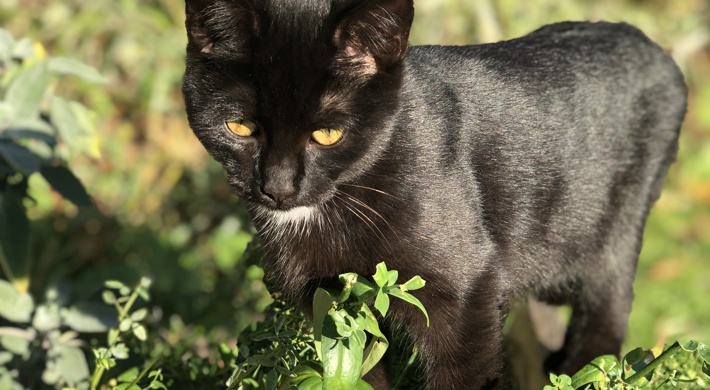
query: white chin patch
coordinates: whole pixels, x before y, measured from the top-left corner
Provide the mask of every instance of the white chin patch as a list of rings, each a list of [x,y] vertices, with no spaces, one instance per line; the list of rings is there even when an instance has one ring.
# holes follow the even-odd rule
[[[319,209],[315,206],[302,206],[286,210],[275,210],[259,206],[256,210],[256,218],[263,220],[265,231],[261,233],[292,234],[302,234],[310,231],[312,226],[320,223],[322,217]]]
[[[315,207],[303,206],[298,207],[287,210],[280,210],[262,209],[261,212],[264,212],[264,216],[270,219],[272,224],[277,226],[299,224],[304,223],[308,223],[315,219],[319,211]]]

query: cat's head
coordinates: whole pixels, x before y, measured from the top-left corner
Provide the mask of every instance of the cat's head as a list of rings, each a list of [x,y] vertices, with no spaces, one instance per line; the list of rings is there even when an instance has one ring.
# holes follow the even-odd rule
[[[398,108],[403,59],[407,49],[409,31],[413,16],[412,0],[308,0],[186,0],[186,24],[188,35],[186,70],[183,89],[190,125],[204,146],[226,169],[231,185],[242,198],[275,214],[308,208],[329,200],[334,196],[340,183],[357,181],[384,154],[392,134],[392,118]]]

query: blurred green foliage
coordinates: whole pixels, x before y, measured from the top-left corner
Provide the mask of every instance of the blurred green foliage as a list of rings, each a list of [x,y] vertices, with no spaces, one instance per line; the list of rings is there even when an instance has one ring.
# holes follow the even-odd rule
[[[32,227],[30,257],[34,263],[29,286],[34,297],[42,297],[51,286],[71,285],[71,297],[98,297],[105,280],[116,279],[135,284],[144,275],[154,280],[148,330],[161,336],[155,343],[180,351],[180,360],[192,364],[185,374],[192,378],[214,374],[199,362],[217,362],[219,343],[235,346],[237,333],[258,318],[269,299],[251,242],[254,231],[241,204],[231,193],[220,167],[210,160],[187,126],[180,91],[185,43],[183,2],[170,0],[0,0],[0,25],[17,37],[30,36],[54,56],[74,57],[98,69],[109,81],[103,85],[60,81],[53,85],[54,90],[93,109],[101,154],[71,156],[71,169],[82,181],[95,201],[96,209],[78,208],[55,194],[41,178],[30,179],[29,190],[35,201],[26,203]],[[416,44],[461,44],[491,41],[519,36],[547,23],[568,19],[626,21],[638,26],[672,53],[686,74],[690,89],[690,106],[681,141],[681,150],[662,197],[650,217],[640,264],[628,341],[629,348],[658,346],[678,335],[710,341],[710,212],[710,2],[706,0],[415,0],[417,11],[411,39]]]

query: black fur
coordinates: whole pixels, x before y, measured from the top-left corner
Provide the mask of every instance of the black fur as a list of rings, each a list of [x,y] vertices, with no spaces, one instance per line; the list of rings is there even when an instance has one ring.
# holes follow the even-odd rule
[[[429,310],[432,327],[426,328],[423,316],[409,305],[393,302],[390,326],[402,328],[420,347],[428,389],[481,389],[495,384],[502,371],[501,329],[509,299],[531,293],[548,302],[572,304],[573,316],[564,348],[547,361],[551,370],[571,373],[599,354],[619,354],[632,299],[632,285],[646,216],[676,155],[678,131],[685,113],[686,90],[682,75],[668,55],[635,28],[625,24],[595,23],[563,23],[547,26],[519,39],[485,45],[454,47],[427,46],[406,48],[413,11],[411,0],[328,1],[246,0],[187,0],[188,42],[184,93],[190,125],[210,153],[223,165],[237,194],[247,201],[265,247],[264,268],[290,299],[307,307],[316,286],[331,284],[340,272],[352,271],[368,276],[380,260],[399,271],[403,280],[417,274],[429,281],[426,288],[415,293]],[[332,147],[322,147],[309,140],[311,132],[324,127],[345,129],[344,139]],[[223,123],[237,117],[255,122],[259,130],[250,138],[240,138],[228,132]],[[377,389],[389,389],[384,369],[378,368],[369,378]],[[315,206],[308,221],[295,221],[294,207]]]

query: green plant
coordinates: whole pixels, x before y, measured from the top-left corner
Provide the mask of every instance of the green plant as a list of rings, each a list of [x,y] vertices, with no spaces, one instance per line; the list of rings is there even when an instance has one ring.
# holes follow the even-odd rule
[[[258,344],[257,348],[241,345],[238,350],[238,364],[227,384],[229,390],[250,388],[315,390],[320,389],[372,389],[362,377],[380,361],[390,343],[381,331],[376,317],[368,305],[374,299],[374,307],[384,318],[389,310],[390,296],[401,299],[419,308],[428,319],[428,314],[419,300],[408,292],[424,287],[425,281],[417,276],[402,284],[396,284],[399,272],[387,269],[385,263],[379,263],[373,277],[374,283],[354,273],[345,273],[338,277],[344,288],[340,292],[319,288],[314,295],[312,333],[303,314],[292,308],[283,311],[277,308],[260,329],[251,333],[248,342]]]
[[[688,341],[676,342],[662,352],[659,356],[655,358],[652,351],[639,348],[633,350],[624,356],[621,361],[612,355],[601,356],[595,359],[570,378],[566,375],[550,375],[551,385],[545,386],[544,390],[553,390],[557,389],[568,390],[592,388],[602,390],[633,390],[641,388],[660,389],[675,387],[680,383],[695,384],[702,388],[706,388],[710,378],[710,347],[696,341]],[[686,365],[687,361],[699,365],[702,372],[693,372],[693,369]],[[662,365],[674,368],[663,370]]]
[[[41,303],[29,294],[29,277],[34,263],[29,255],[30,239],[30,222],[27,216],[26,203],[33,201],[28,194],[30,176],[39,174],[60,194],[78,206],[87,206],[92,204],[87,192],[76,177],[66,166],[67,157],[73,153],[86,152],[97,153],[90,113],[83,105],[63,99],[51,92],[56,75],[73,75],[92,82],[102,82],[103,78],[92,68],[74,59],[63,57],[48,58],[41,45],[34,44],[28,39],[16,40],[6,31],[0,30],[0,159],[0,269],[6,280],[0,279],[0,320],[5,326],[0,327],[0,343],[3,347],[0,357],[0,389],[20,389],[20,379],[26,387],[36,387],[39,383],[56,388],[71,386],[86,388],[82,384],[90,374],[78,333],[104,332],[110,322],[104,309],[88,301],[69,304],[69,288],[57,284],[47,289]],[[38,371],[42,373],[39,377],[27,373]]]
[[[134,337],[142,342],[147,340],[147,330],[141,323],[146,317],[149,309],[145,308],[133,310],[134,305],[139,297],[146,301],[150,300],[148,290],[152,282],[147,278],[142,278],[136,287],[132,289],[119,281],[105,281],[105,286],[111,289],[103,292],[102,296],[105,303],[114,306],[118,314],[117,326],[108,330],[107,337],[107,346],[92,349],[97,362],[94,371],[90,378],[91,390],[96,390],[102,381],[105,372],[116,366],[116,360],[123,360],[128,359],[130,352],[126,344],[127,337]],[[151,370],[158,364],[159,357],[148,362],[141,371],[135,366],[130,368],[115,378],[110,379],[108,383],[113,390],[167,389],[163,383],[163,375],[160,369]],[[137,384],[146,376],[151,380],[146,387],[142,387]],[[119,295],[114,294],[114,289]]]
[[[41,45],[34,44],[28,39],[16,40],[6,31],[0,29],[0,92],[2,96],[0,103],[0,270],[19,292],[25,292],[29,287],[28,277],[33,263],[29,257],[30,225],[27,217],[25,202],[31,200],[28,194],[29,178],[38,173],[62,196],[79,206],[90,206],[92,202],[82,184],[66,166],[66,160],[69,154],[83,152],[98,154],[94,130],[89,110],[79,103],[70,101],[51,93],[54,75],[70,75],[79,77],[91,82],[102,82],[103,78],[92,68],[74,59],[63,57],[48,58]]]

